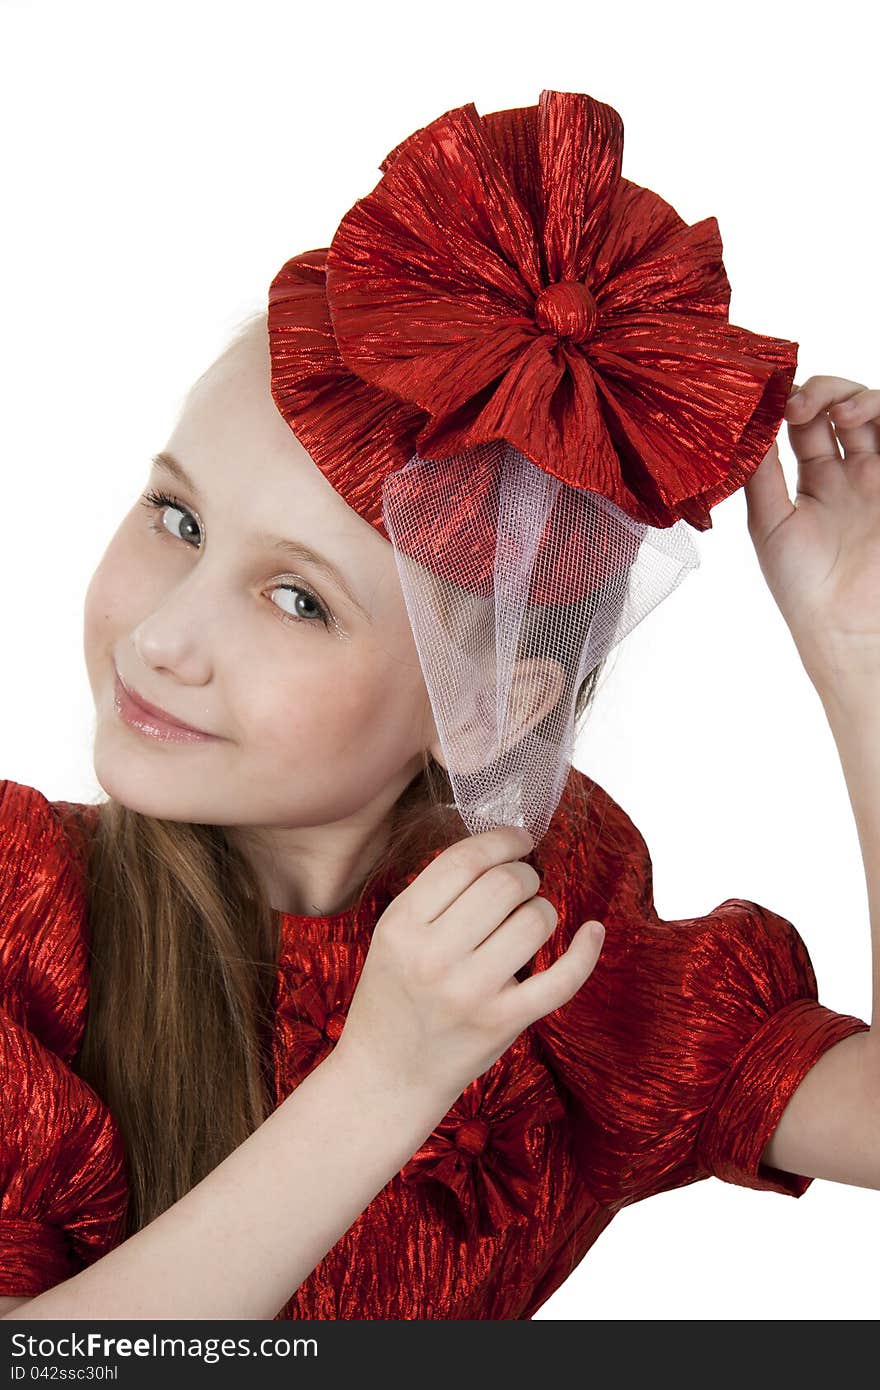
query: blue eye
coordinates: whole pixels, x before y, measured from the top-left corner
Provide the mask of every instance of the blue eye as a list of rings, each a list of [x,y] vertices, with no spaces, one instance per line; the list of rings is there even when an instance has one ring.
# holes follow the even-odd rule
[[[274,605],[282,620],[292,623],[302,623],[314,625],[316,616],[326,629],[330,627],[330,615],[321,602],[303,585],[286,583],[273,586],[273,592],[280,589],[303,595],[317,612],[314,617],[300,617],[286,613],[276,605]],[[198,524],[193,514],[171,495],[155,490],[149,490],[142,497],[141,502],[149,511],[158,512],[167,508],[179,511],[183,516],[189,518],[198,531]],[[152,520],[149,528],[157,534],[175,539],[187,539],[181,536],[176,537],[158,520]]]

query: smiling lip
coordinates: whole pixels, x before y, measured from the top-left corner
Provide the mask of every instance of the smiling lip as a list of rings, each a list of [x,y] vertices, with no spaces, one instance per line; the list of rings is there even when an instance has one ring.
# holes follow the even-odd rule
[[[116,670],[114,705],[117,712],[127,723],[143,732],[168,741],[190,742],[212,740],[219,737],[178,720],[167,712],[145,700],[128,687]]]

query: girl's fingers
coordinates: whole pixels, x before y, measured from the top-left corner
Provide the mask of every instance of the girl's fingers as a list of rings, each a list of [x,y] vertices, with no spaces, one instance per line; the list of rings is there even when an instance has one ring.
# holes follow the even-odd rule
[[[880,389],[863,388],[845,400],[831,407],[830,416],[846,453],[865,452],[880,452]]]
[[[808,464],[818,461],[842,461],[841,445],[845,452],[875,452],[880,444],[880,391],[872,391],[858,383],[837,377],[812,376],[787,403],[785,413],[791,445],[800,464]],[[850,405],[850,411],[840,409],[845,402]]]

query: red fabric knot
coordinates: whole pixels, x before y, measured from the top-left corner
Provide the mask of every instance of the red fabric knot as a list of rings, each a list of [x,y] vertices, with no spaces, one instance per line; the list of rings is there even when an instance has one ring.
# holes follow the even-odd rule
[[[581,343],[592,336],[598,320],[598,310],[595,299],[585,284],[575,280],[563,280],[542,288],[535,302],[535,320],[539,327],[554,334],[559,338],[567,338],[574,343]]]
[[[324,1025],[324,1033],[326,1037],[335,1043],[338,1039],[342,1032],[346,1021],[346,1016],[342,1012],[336,1011],[329,1014]]]
[[[497,1233],[512,1222],[529,1221],[542,1180],[533,1155],[530,1133],[564,1117],[565,1111],[551,1074],[531,1053],[523,1033],[485,1074],[470,1083],[426,1140],[402,1168],[399,1175],[405,1184],[441,1184],[455,1198],[468,1238]]]
[[[478,1116],[474,1116],[459,1125],[454,1140],[456,1147],[475,1156],[481,1154],[486,1147],[491,1133],[491,1127],[485,1120]]]
[[[358,968],[343,952],[334,952],[321,964],[328,977],[319,981],[297,969],[285,973],[276,1003],[275,1053],[277,1058],[279,1094],[284,1097],[325,1057],[338,1040],[344,1026]]]

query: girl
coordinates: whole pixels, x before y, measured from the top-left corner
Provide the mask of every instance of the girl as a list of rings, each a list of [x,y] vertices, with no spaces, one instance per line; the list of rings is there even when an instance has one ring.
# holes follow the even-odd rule
[[[807,949],[792,924],[759,904],[729,898],[704,917],[664,922],[654,909],[649,851],[634,824],[599,785],[572,767],[550,829],[536,844],[515,826],[464,834],[390,546],[339,494],[275,407],[267,319],[261,313],[196,384],[145,487],[111,541],[86,596],[84,649],[96,710],[94,768],[108,799],[96,806],[49,801],[29,785],[0,783],[0,1061],[5,1098],[0,1143],[0,1289],[6,1318],[531,1318],[624,1205],[708,1176],[800,1197],[815,1176],[880,1188],[880,1052],[868,1023],[821,1006]],[[775,443],[747,483],[750,536],[836,735],[864,850],[874,936],[880,931],[877,723],[880,652],[875,610],[880,502],[880,393],[835,377],[812,378],[785,409],[800,468],[797,507],[787,497]],[[578,717],[588,708],[602,663],[577,692]]]

